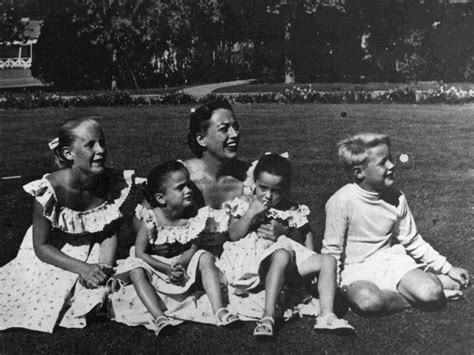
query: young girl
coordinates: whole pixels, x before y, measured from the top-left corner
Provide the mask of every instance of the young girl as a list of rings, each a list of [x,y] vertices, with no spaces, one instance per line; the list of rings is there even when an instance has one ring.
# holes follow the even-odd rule
[[[131,173],[119,173],[105,167],[107,152],[103,131],[93,118],[67,121],[59,130],[57,138],[50,143],[60,169],[24,186],[25,190],[34,196],[33,224],[27,232],[16,258],[0,269],[0,288],[2,292],[0,329],[18,327],[51,333],[56,324],[66,327],[81,328],[86,325],[86,316],[93,308],[102,303],[107,294],[105,284],[113,272],[112,267],[115,263],[118,223],[121,216],[120,208],[131,188]]]
[[[140,205],[136,210],[137,218],[143,220],[137,236],[135,246],[130,252],[130,257],[118,266],[117,273],[130,279],[140,302],[132,295],[120,291],[112,297],[115,316],[115,320],[131,325],[143,324],[154,330],[157,336],[165,327],[179,323],[183,320],[190,320],[221,325],[227,325],[239,320],[239,317],[233,314],[223,306],[218,270],[215,265],[213,255],[203,250],[199,250],[196,244],[199,234],[205,229],[208,216],[208,208],[200,209],[194,217],[189,218],[193,211],[193,194],[190,187],[189,172],[180,161],[168,161],[153,169],[148,176],[144,192],[151,209],[147,209]],[[206,311],[205,299],[196,304],[198,297],[191,288],[199,277],[210,302],[212,313]],[[153,247],[168,244],[174,254],[167,257],[154,255]],[[151,316],[151,323],[145,320]],[[139,318],[140,311],[144,317]],[[143,312],[144,305],[147,312]],[[198,309],[199,304],[202,309]]]
[[[318,275],[318,288],[320,299],[320,313],[315,325],[316,329],[354,329],[345,320],[339,319],[333,312],[333,307],[336,284],[336,266],[334,258],[317,254],[313,250],[313,237],[307,219],[309,212],[308,207],[291,203],[287,198],[289,192],[292,172],[289,161],[279,155],[271,154],[262,157],[254,169],[255,195],[235,199],[226,205],[230,217],[229,234],[232,241],[224,244],[224,250],[218,266],[223,270],[234,293],[241,294],[254,290],[263,282],[265,286],[265,304],[263,316],[259,321],[254,331],[255,336],[273,336],[275,306],[284,282],[285,274],[290,264],[295,264],[299,274],[304,277]],[[288,237],[303,241],[305,246]]]

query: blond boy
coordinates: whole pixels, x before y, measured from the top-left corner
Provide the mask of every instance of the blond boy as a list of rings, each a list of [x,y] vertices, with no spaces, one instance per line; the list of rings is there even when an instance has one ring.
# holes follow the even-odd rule
[[[383,134],[365,133],[353,136],[338,143],[338,152],[339,158],[345,169],[352,177],[354,182],[346,185],[337,191],[326,204],[326,225],[322,253],[333,255],[337,260],[341,286],[352,308],[362,314],[369,315],[397,312],[413,305],[430,308],[439,307],[446,303],[446,295],[461,296],[460,288],[468,286],[469,276],[466,270],[453,266],[418,234],[414,220],[403,193],[394,187],[394,165],[391,158],[389,137]],[[454,290],[442,292],[446,289]]]

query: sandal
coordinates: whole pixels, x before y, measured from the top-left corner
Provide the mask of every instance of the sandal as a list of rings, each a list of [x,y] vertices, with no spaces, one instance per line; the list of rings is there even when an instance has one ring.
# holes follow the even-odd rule
[[[226,308],[222,307],[217,310],[215,314],[215,321],[217,326],[219,327],[224,326],[224,327],[241,321],[240,317],[236,314],[231,312]]]
[[[164,316],[158,316],[153,320],[153,324],[157,327],[156,328],[154,332],[157,338],[159,335],[166,327],[168,331],[169,330],[170,330],[173,325],[173,324],[168,317]]]
[[[272,337],[273,335],[273,329],[275,322],[273,318],[268,316],[261,318],[257,323],[256,327],[255,327],[253,335],[259,337]]]
[[[352,331],[356,330],[344,319],[339,319],[334,313],[330,313],[323,316],[318,316],[314,325],[314,329],[323,330],[341,330]]]

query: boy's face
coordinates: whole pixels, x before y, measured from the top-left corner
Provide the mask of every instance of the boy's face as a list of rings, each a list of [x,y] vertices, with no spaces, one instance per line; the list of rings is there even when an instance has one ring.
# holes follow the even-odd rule
[[[263,171],[259,175],[255,183],[256,187],[256,195],[257,199],[261,202],[268,208],[274,207],[285,197],[287,190],[283,177],[271,174],[267,172]]]
[[[356,176],[360,182],[359,185],[365,190],[373,192],[378,192],[393,185],[394,181],[394,168],[395,166],[392,161],[389,147],[386,145],[379,145],[368,150],[368,158],[364,165],[359,166],[360,172],[355,172]]]

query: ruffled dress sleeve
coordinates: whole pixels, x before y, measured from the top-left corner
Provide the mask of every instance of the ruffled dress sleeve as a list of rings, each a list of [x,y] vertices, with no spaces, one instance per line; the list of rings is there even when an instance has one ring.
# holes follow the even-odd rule
[[[105,227],[123,216],[120,209],[130,192],[132,185],[134,170],[125,170],[122,175],[114,177],[114,184],[111,188],[110,198],[99,206],[90,210],[82,211],[76,211],[59,205],[55,192],[53,187],[45,175],[42,179],[33,181],[23,186],[24,190],[31,195],[40,203],[43,208],[43,216],[51,222],[53,227],[69,234],[77,234],[94,233],[102,231]]]
[[[307,217],[310,213],[309,208],[305,205],[299,205],[297,209],[293,210],[282,210],[270,209],[267,213],[267,217],[283,221],[287,223],[289,227],[294,228],[301,228],[309,223]]]
[[[160,245],[161,244],[170,244],[175,243],[186,244],[198,238],[199,234],[206,228],[206,223],[209,216],[209,209],[205,207],[200,209],[195,217],[190,218],[185,226],[160,226],[157,221],[155,215],[151,209],[147,209],[139,204],[134,211],[137,218],[144,221],[148,232],[148,237],[150,244]]]
[[[236,218],[240,218],[246,213],[250,206],[249,202],[240,197],[237,197],[232,200],[225,203],[224,204],[224,209],[229,216]]]

